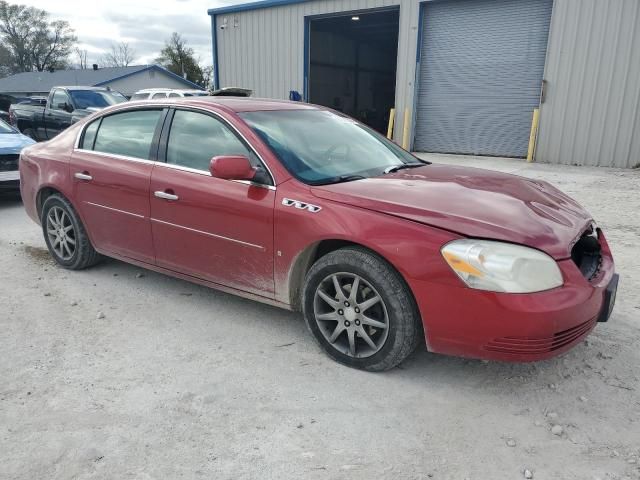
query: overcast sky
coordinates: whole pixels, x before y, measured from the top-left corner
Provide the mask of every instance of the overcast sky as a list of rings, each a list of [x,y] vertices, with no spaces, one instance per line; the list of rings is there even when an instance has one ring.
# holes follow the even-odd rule
[[[211,46],[210,18],[207,14],[207,9],[245,2],[242,0],[108,0],[104,1],[86,0],[9,0],[10,3],[19,3],[47,10],[54,19],[67,20],[75,30],[80,46],[88,51],[88,64],[96,63],[113,42],[126,41],[132,46],[136,54],[136,64],[152,63],[164,45],[165,40],[175,31],[183,35],[204,64],[211,64],[212,59]],[[73,64],[77,60],[72,58]]]

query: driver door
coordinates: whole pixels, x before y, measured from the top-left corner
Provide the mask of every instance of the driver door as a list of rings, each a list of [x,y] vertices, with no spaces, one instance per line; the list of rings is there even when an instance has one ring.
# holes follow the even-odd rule
[[[223,285],[272,298],[274,290],[274,246],[273,242],[275,186],[213,178],[209,172],[210,158],[222,155],[246,155],[256,167],[262,164],[253,151],[224,120],[215,115],[199,111],[176,109],[164,125],[171,125],[168,133],[163,131],[159,157],[165,162],[155,164],[151,178],[150,199],[152,230],[157,265],[169,269]]]
[[[56,89],[51,97],[50,103],[46,109],[44,121],[46,133],[45,139],[51,139],[67,128],[71,125],[72,113],[60,107],[62,105],[67,105],[73,109],[71,100],[68,94],[63,89]]]

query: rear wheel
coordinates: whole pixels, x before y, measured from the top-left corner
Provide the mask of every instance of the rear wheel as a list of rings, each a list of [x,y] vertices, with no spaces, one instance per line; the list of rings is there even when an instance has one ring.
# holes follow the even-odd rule
[[[420,317],[411,294],[402,278],[386,261],[369,251],[361,248],[349,247],[328,254],[317,261],[310,270],[306,278],[303,295],[303,310],[307,325],[317,341],[329,356],[348,366],[371,371],[381,371],[395,367],[411,354],[422,337]]]
[[[65,268],[76,270],[87,268],[94,265],[99,261],[100,257],[93,247],[75,210],[68,200],[60,195],[54,194],[47,198],[43,205],[41,220],[45,241],[50,253],[57,263]]]

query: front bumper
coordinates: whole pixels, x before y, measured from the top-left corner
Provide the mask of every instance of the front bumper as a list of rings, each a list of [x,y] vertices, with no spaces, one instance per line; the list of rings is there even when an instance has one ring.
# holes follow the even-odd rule
[[[602,265],[597,276],[588,281],[570,259],[558,262],[564,278],[564,286],[548,291],[526,294],[506,294],[470,289],[463,285],[455,286],[426,282],[416,282],[412,286],[422,315],[428,349],[433,352],[465,357],[520,362],[543,360],[562,354],[576,345],[590,333],[598,322],[609,316],[615,296],[610,285],[617,284],[613,261],[606,241],[602,237],[603,247]]]

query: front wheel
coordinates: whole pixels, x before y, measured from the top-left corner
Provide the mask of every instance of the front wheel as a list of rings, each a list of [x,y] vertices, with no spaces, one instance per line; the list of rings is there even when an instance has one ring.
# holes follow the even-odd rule
[[[351,367],[372,371],[388,370],[398,365],[412,353],[422,337],[421,321],[412,296],[406,284],[395,269],[380,257],[363,248],[349,247],[332,252],[319,259],[312,267],[306,277],[303,294],[303,310],[307,326],[326,353],[339,362]]]

